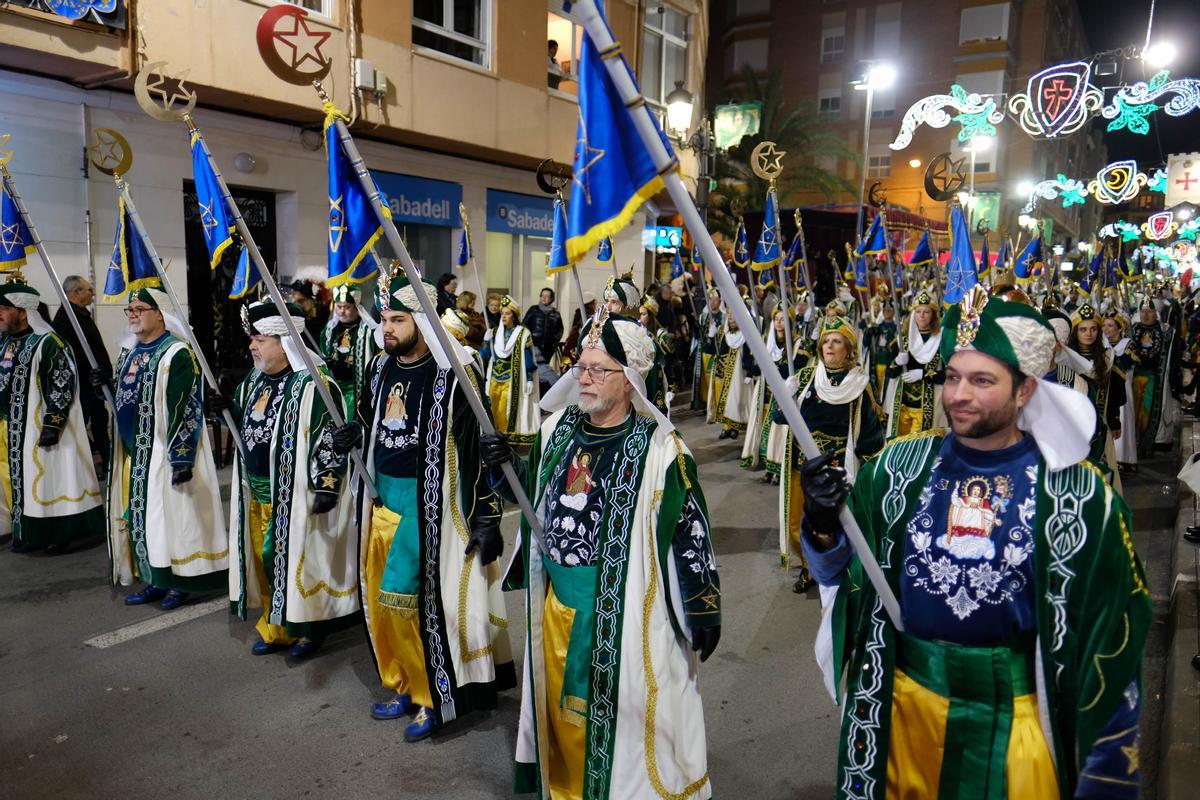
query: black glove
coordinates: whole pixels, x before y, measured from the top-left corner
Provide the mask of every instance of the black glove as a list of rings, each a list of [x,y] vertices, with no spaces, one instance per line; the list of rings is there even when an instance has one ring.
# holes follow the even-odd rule
[[[699,652],[700,661],[705,662],[715,650],[720,639],[721,625],[692,629],[692,649]]]
[[[353,420],[340,427],[335,428],[332,434],[333,449],[340,455],[346,455],[356,448],[362,436],[362,426]]]
[[[38,442],[38,446],[43,448],[50,447],[57,445],[62,435],[62,429],[50,427],[43,427]]]
[[[193,468],[180,466],[172,469],[171,485],[180,485],[191,481],[193,477]]]
[[[479,441],[482,460],[490,468],[497,468],[511,461],[514,454],[512,448],[502,433],[481,435]]]
[[[804,513],[814,531],[820,533],[832,533],[839,530],[838,514],[850,490],[845,470],[834,463],[835,453],[828,453],[807,461],[800,468],[800,480],[804,498]]]
[[[335,507],[337,499],[337,495],[335,493],[323,491],[316,491],[311,506],[311,511],[313,515],[327,513]]]
[[[473,526],[464,555],[469,555],[478,548],[480,564],[485,565],[492,563],[500,556],[503,550],[503,540],[498,523],[492,522],[476,522]]]
[[[107,370],[100,368],[94,368],[89,371],[89,381],[91,386],[99,392],[105,387],[111,385],[111,376]]]

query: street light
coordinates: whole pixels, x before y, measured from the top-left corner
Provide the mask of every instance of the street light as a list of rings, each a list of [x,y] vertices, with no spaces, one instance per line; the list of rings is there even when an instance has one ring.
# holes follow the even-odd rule
[[[667,109],[667,126],[678,138],[682,140],[691,124],[694,105],[693,95],[683,87],[683,81],[676,81],[676,87],[665,98]]]
[[[872,109],[873,95],[876,90],[888,88],[894,84],[897,76],[896,68],[888,62],[867,62],[862,77],[851,84],[855,90],[866,91],[864,110],[863,161],[856,225],[856,241],[861,241],[863,233],[864,210],[867,177],[869,169],[869,142],[872,117]]]
[[[1034,190],[1034,183],[1029,180],[1023,180],[1017,184],[1017,193],[1021,196],[1028,198]]]
[[[1161,69],[1170,65],[1175,59],[1178,53],[1177,47],[1170,41],[1158,41],[1142,51],[1142,57],[1145,63],[1152,68]]]
[[[913,158],[908,162],[910,167],[914,169],[920,168],[923,164],[919,158]]]

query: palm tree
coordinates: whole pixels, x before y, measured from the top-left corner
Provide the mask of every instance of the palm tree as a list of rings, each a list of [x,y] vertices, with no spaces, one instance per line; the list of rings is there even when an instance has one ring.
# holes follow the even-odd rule
[[[781,204],[786,204],[789,195],[800,190],[820,193],[829,199],[842,192],[854,194],[857,190],[848,179],[821,166],[821,162],[844,160],[860,163],[861,157],[847,148],[838,131],[819,113],[815,102],[806,102],[791,108],[782,99],[782,78],[780,69],[771,70],[764,83],[749,65],[743,65],[738,79],[726,87],[726,95],[744,103],[761,102],[760,133],[745,137],[735,147],[717,153],[715,176],[717,185],[710,197],[709,228],[732,239],[738,220],[730,206],[737,200],[745,210],[762,210],[765,200],[768,183],[755,175],[750,164],[750,155],[757,144],[767,140],[775,142],[779,149],[787,152],[784,162],[785,168],[777,185]]]

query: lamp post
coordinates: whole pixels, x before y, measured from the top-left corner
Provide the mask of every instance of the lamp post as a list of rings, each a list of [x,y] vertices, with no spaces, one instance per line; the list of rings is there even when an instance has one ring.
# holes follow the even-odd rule
[[[703,219],[706,223],[710,188],[712,160],[717,155],[708,116],[703,116],[699,126],[689,139],[687,133],[691,125],[694,107],[694,97],[683,85],[683,81],[676,81],[676,87],[666,97],[668,129],[680,145],[694,151],[698,162],[698,169],[696,195],[696,203]]]
[[[866,194],[866,185],[869,167],[869,143],[872,115],[873,93],[878,89],[887,89],[895,83],[896,69],[886,62],[867,63],[862,79],[852,82],[853,89],[866,91],[864,111],[863,152],[863,160],[855,232],[856,242],[861,241],[863,229],[864,206]]]

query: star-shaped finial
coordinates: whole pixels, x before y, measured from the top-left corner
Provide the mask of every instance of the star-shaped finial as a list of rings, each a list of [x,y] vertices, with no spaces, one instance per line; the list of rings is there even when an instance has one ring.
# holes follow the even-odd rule
[[[294,23],[290,31],[277,29],[273,32],[273,40],[290,48],[290,69],[297,69],[308,60],[313,61],[319,70],[324,68],[331,60],[322,53],[323,44],[333,35],[329,32],[310,29],[307,18],[299,14],[289,15]]]
[[[190,73],[190,69],[185,69],[177,75],[169,75],[165,73],[154,73],[151,81],[146,84],[147,89],[152,98],[160,98],[160,106],[163,111],[172,111],[175,101],[180,100],[187,104],[192,100],[195,94],[186,88],[185,80]],[[175,81],[175,90],[169,94],[165,85],[168,80]]]
[[[786,155],[786,151],[778,150],[774,142],[765,142],[755,155],[756,172],[760,171],[770,177],[777,176],[782,170],[782,158]]]

